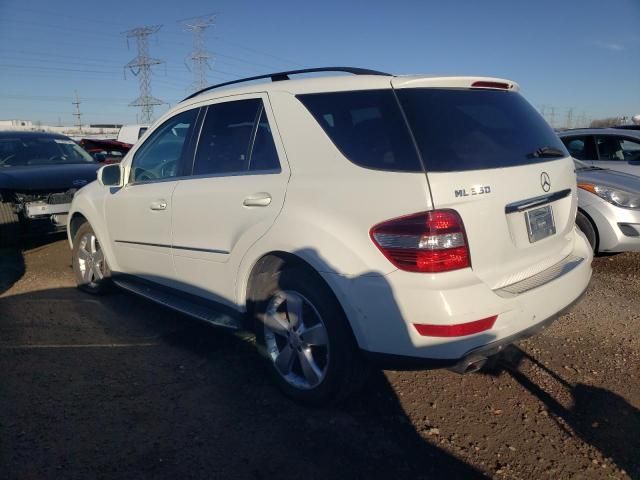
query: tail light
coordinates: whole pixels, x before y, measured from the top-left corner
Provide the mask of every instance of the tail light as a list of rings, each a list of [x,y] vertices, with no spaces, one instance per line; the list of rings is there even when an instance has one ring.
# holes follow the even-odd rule
[[[510,89],[514,86],[507,83],[492,81],[476,81],[470,86],[473,88],[479,88],[500,89]]]
[[[371,238],[384,255],[397,267],[401,270],[426,273],[445,272],[470,267],[470,257],[463,223],[458,213],[453,210],[435,210],[393,219],[379,224],[373,227],[370,232]]]

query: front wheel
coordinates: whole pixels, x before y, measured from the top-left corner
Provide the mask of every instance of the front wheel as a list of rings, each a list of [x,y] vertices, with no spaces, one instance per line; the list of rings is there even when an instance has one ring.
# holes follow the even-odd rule
[[[74,238],[72,259],[73,267],[76,283],[79,289],[92,294],[101,294],[106,292],[110,286],[109,281],[110,271],[100,244],[90,224],[85,222],[78,230]]]
[[[280,389],[288,396],[302,403],[318,406],[325,406],[340,402],[360,387],[366,378],[368,369],[360,354],[344,313],[336,298],[316,273],[307,268],[296,266],[282,270],[266,278],[258,294],[263,300],[256,305],[254,315],[256,338],[261,349],[268,360],[273,378]]]

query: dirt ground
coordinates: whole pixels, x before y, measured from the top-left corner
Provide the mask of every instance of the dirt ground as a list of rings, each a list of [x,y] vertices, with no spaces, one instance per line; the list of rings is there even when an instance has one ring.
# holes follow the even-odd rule
[[[14,479],[69,478],[181,478],[307,478],[472,478],[485,476],[516,479],[613,478],[640,478],[640,254],[625,254],[595,259],[592,285],[581,303],[544,333],[513,348],[484,372],[463,376],[447,371],[386,372],[374,375],[365,391],[340,409],[322,410],[302,408],[282,397],[271,384],[250,339],[230,335],[123,292],[96,298],[77,291],[73,285],[68,247],[62,238],[27,248],[22,255],[0,254],[0,478]]]

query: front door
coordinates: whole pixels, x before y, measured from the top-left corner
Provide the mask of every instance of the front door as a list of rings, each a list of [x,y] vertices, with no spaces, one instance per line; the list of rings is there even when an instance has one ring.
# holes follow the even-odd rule
[[[110,235],[118,269],[122,273],[133,274],[163,284],[171,284],[174,272],[171,256],[171,227],[172,195],[177,183],[177,178],[181,162],[189,148],[192,131],[195,127],[198,110],[193,109],[179,113],[160,125],[136,151],[132,160],[128,179],[123,187],[111,193],[105,201],[105,216]]]
[[[180,180],[173,194],[173,220],[172,249],[177,281],[185,290],[233,306],[235,282],[239,263],[247,249],[266,233],[275,220],[282,207],[289,173],[283,150],[276,139],[280,138],[272,130],[275,125],[266,95],[255,94],[222,101],[209,105],[205,114],[196,151],[191,177]]]

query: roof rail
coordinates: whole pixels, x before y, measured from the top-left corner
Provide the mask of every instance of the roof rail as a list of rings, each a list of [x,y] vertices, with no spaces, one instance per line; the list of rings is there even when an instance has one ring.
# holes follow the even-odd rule
[[[239,79],[210,86],[195,92],[182,100],[185,101],[201,94],[207,91],[226,86],[256,80],[269,78],[274,82],[278,81],[289,80],[289,75],[303,74],[307,73],[324,72],[341,72],[350,73],[356,75],[371,75],[390,76],[391,74],[374,70],[352,67],[322,67],[318,68],[312,68],[286,71]]]

